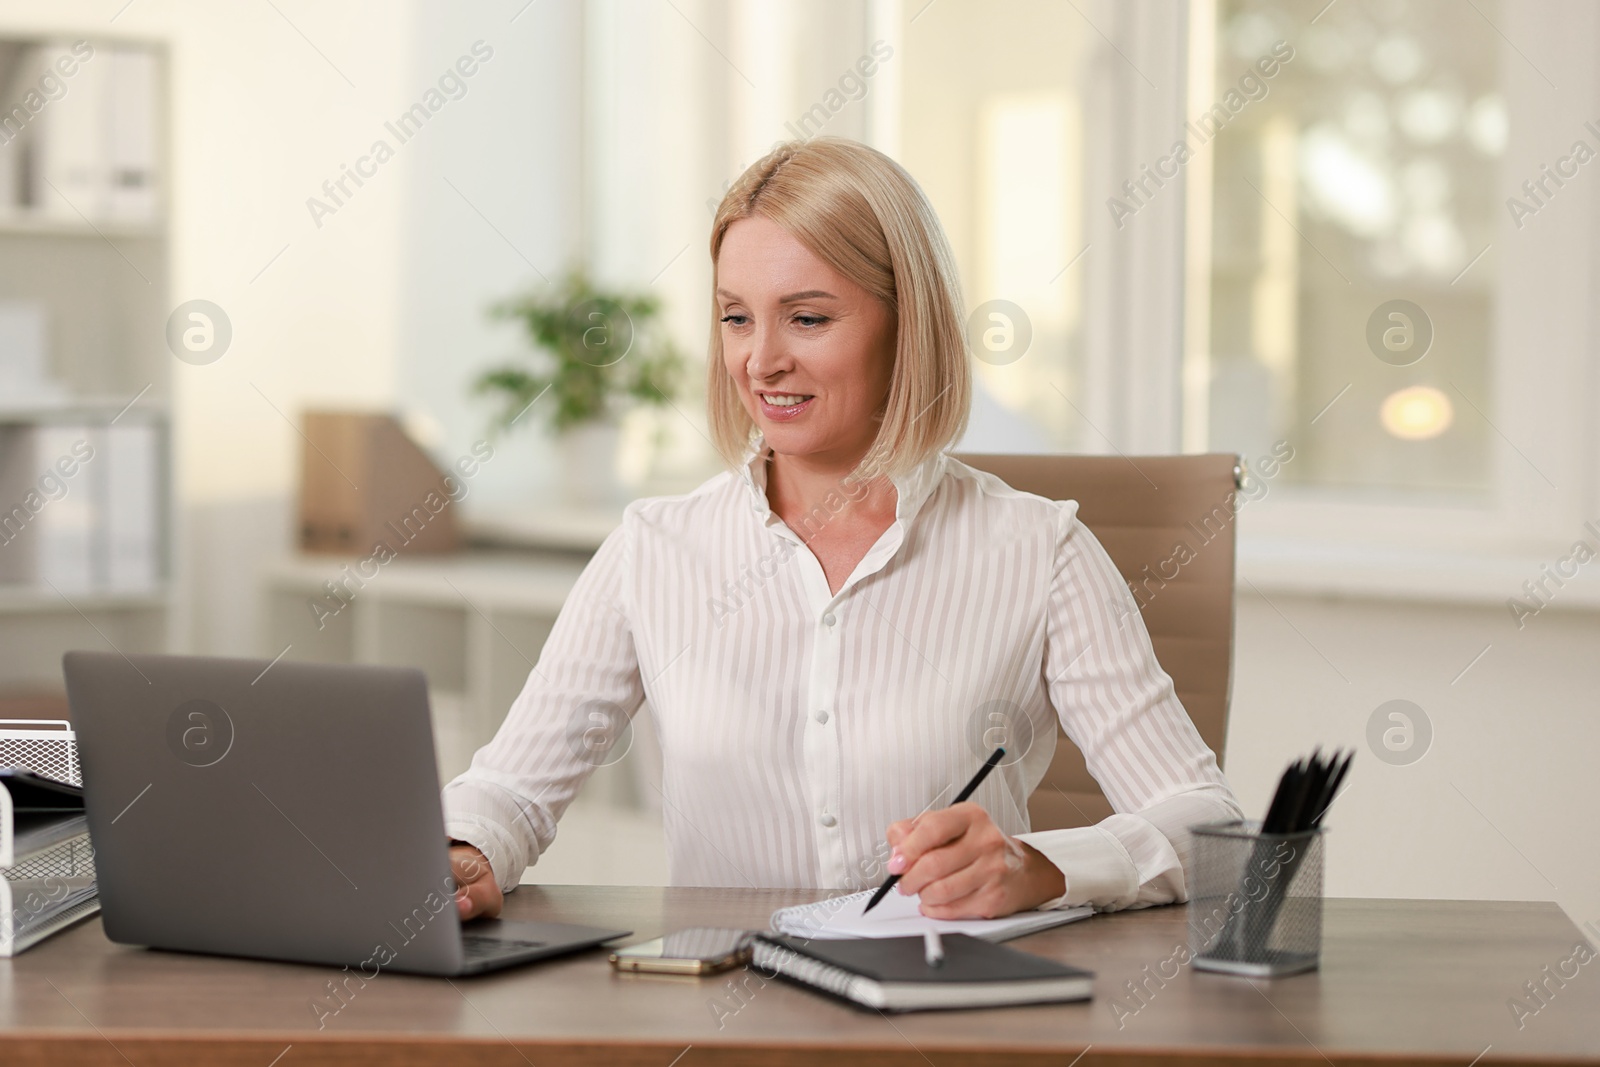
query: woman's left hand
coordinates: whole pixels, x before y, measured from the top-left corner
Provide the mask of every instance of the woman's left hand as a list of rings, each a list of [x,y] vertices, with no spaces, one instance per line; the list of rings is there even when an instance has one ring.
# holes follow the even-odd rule
[[[942,919],[993,918],[1032,908],[1062,895],[1066,890],[1063,873],[1035,848],[1003,833],[980,805],[969,801],[893,823],[886,834],[891,848],[888,873],[902,875],[896,889],[905,894],[919,894],[921,913],[929,917]]]

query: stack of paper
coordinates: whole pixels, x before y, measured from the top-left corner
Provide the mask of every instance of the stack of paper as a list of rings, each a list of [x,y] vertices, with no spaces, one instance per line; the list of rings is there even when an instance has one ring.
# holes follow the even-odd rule
[[[863,909],[875,890],[868,891],[778,910],[771,916],[771,926],[775,931],[797,937],[820,939],[877,938],[919,936],[926,930],[937,930],[940,934],[961,933],[995,942],[1007,940],[1091,916],[1095,912],[1088,906],[1050,911],[1027,911],[996,919],[945,920],[933,919],[921,915],[918,897],[892,891],[869,913],[863,914]]]
[[[0,723],[0,760],[9,765],[0,767],[0,956],[13,956],[53,933],[99,910],[93,853],[84,816],[81,785],[76,781],[75,739],[68,724],[57,720]]]
[[[34,854],[3,870],[0,889],[0,958],[16,955],[54,933],[99,911],[93,856],[85,831],[49,849]]]

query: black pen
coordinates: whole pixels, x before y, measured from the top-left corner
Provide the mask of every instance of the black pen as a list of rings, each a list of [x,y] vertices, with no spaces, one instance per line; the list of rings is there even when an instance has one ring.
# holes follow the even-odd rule
[[[1005,755],[1005,748],[999,747],[990,756],[984,764],[952,801],[952,806],[967,800]],[[863,914],[871,911],[875,907],[900,879],[900,874],[890,876],[871,898],[864,909]]]

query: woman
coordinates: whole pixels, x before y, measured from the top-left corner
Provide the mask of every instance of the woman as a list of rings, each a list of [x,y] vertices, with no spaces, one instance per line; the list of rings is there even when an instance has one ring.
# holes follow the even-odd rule
[[[1021,493],[945,455],[965,427],[971,388],[956,272],[937,218],[913,179],[887,156],[850,141],[822,139],[782,145],[745,172],[721,202],[710,238],[714,285],[708,392],[714,442],[732,467],[685,496],[635,501],[577,582],[526,685],[495,738],[443,793],[462,916],[491,914],[554,837],[558,819],[592,767],[583,732],[615,725],[649,699],[664,757],[663,812],[672,884],[866,889],[893,872],[929,917],[983,917],[1087,903],[1108,910],[1186,900],[1187,826],[1241,815],[1230,789],[1159,666],[1129,591],[1103,549],[1076,517],[1076,505]],[[1118,813],[1093,827],[1028,833],[1026,799],[1051,762],[1058,717]],[[997,705],[1029,720],[1036,743],[990,775],[968,803],[944,807],[986,756],[971,727]]]

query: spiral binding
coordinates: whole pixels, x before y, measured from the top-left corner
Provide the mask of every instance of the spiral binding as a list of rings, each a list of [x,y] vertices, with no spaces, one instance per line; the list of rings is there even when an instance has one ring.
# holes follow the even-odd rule
[[[843,998],[855,1000],[858,987],[864,982],[862,978],[840,967],[810,958],[784,946],[758,940],[753,947],[752,966],[757,969],[782,974]]]

